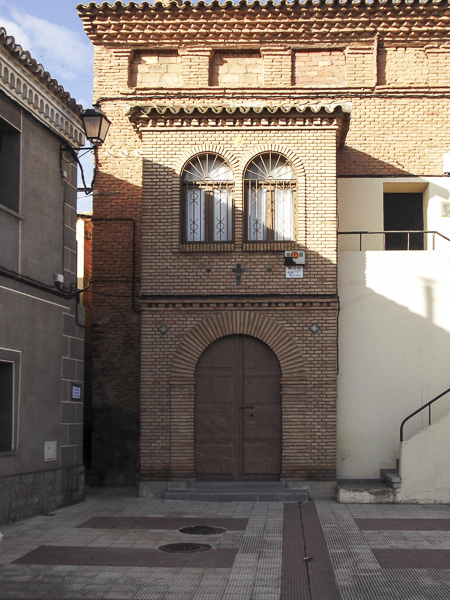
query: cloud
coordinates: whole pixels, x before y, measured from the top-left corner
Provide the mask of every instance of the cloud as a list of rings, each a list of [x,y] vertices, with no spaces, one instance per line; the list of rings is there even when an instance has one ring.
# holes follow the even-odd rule
[[[92,49],[77,33],[62,25],[55,24],[41,18],[26,13],[22,13],[13,7],[10,11],[13,22],[18,23],[28,37],[34,51],[45,54],[48,60],[61,65],[69,66],[75,73],[80,72],[84,72],[86,68],[86,62],[92,62]],[[88,68],[92,68],[92,64],[87,64]]]
[[[22,46],[26,51],[31,45],[31,40],[29,37],[19,24],[13,21],[8,20],[4,18],[0,14],[0,26],[6,29],[7,34],[14,37],[16,42]]]
[[[47,71],[75,96],[89,97],[92,87],[93,53],[92,46],[76,32],[63,25],[57,24],[14,8],[9,8],[0,0],[0,26],[4,27],[9,35],[14,36],[16,43],[20,44],[24,50],[28,50],[33,57],[42,64]]]

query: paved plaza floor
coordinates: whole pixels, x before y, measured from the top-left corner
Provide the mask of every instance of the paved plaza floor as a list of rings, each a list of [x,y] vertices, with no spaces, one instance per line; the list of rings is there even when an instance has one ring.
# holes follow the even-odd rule
[[[0,599],[32,600],[36,599],[93,600],[97,599],[176,600],[429,600],[450,599],[450,505],[340,505],[331,501],[296,503],[254,503],[250,502],[196,503],[137,498],[135,489],[89,489],[85,502],[28,520],[0,527],[4,537],[0,544]],[[196,552],[166,553],[160,548],[173,543],[203,545],[211,548]],[[216,527],[220,531],[204,535],[184,533],[178,530],[194,526]]]

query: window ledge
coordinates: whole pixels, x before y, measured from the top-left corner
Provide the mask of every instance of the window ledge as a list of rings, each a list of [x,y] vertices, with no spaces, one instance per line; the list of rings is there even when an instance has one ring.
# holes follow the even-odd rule
[[[13,210],[1,204],[0,205],[0,210],[5,212],[21,220],[23,220],[23,218],[20,214]]]
[[[182,252],[220,252],[233,251],[235,250],[235,246],[234,242],[224,242],[222,243],[180,243],[179,250]]]
[[[243,251],[279,251],[299,249],[303,249],[305,248],[295,241],[273,242],[269,242],[244,242],[243,247]]]

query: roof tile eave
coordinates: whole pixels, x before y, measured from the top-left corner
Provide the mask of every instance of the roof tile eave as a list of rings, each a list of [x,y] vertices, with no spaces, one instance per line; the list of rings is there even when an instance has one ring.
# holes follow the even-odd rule
[[[0,27],[0,42],[9,53],[18,60],[29,70],[35,75],[37,75],[48,88],[59,96],[62,101],[78,116],[83,110],[83,106],[79,104],[64,88],[56,79],[52,78],[49,72],[45,70],[44,66],[36,61],[31,55],[29,51],[23,49],[21,45],[17,44],[14,37],[7,34],[6,28]]]
[[[309,111],[316,114],[323,111],[329,114],[336,112],[341,112],[345,116],[350,116],[352,108],[351,103],[325,103],[315,103],[300,104],[292,103],[290,104],[282,103],[253,106],[247,105],[223,106],[185,105],[178,105],[136,104],[130,105],[128,109],[127,114],[132,118],[137,117],[139,114],[148,116],[153,112],[160,115],[167,113],[178,114],[183,113],[187,115],[197,111],[201,113],[205,113],[211,111],[218,115],[224,112],[231,114],[239,113],[246,114],[253,110],[259,113],[264,111],[275,112],[279,110],[285,113],[292,111],[303,113]]]
[[[122,12],[129,9],[147,10],[151,11],[163,8],[170,10],[177,6],[181,10],[187,7],[193,7],[207,10],[217,6],[224,9],[234,7],[237,11],[243,7],[251,8],[264,7],[280,8],[297,6],[306,8],[310,6],[318,8],[338,6],[343,8],[347,5],[355,7],[363,6],[372,7],[377,4],[381,6],[391,5],[397,7],[401,5],[410,6],[414,4],[423,6],[428,5],[432,7],[441,4],[446,4],[445,0],[249,0],[239,0],[235,3],[231,0],[212,0],[208,3],[204,0],[156,0],[152,3],[147,1],[139,2],[132,1],[124,3],[120,0],[113,2],[107,2],[97,3],[93,1],[85,4],[81,3],[75,6],[79,13],[96,13],[106,10],[110,12],[118,11]]]

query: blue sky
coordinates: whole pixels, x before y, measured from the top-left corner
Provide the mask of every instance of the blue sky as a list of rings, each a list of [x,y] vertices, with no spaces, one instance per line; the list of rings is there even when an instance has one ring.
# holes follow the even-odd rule
[[[13,36],[16,42],[31,54],[76,100],[86,108],[92,106],[93,50],[92,44],[85,34],[76,10],[79,0],[0,0],[0,26],[4,27],[9,35]],[[80,212],[91,209],[91,200],[80,198],[78,207]],[[87,157],[86,169],[89,173],[89,157]],[[87,178],[90,182],[91,174],[87,173]]]

